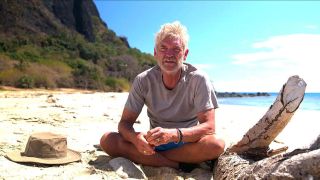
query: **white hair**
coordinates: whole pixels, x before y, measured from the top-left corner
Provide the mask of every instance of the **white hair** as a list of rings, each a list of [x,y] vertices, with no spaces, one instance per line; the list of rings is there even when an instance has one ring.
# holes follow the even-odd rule
[[[155,37],[155,47],[158,47],[159,43],[164,39],[167,37],[176,37],[180,39],[182,43],[183,47],[184,51],[185,50],[188,48],[188,44],[189,36],[187,30],[187,28],[178,21],[175,21],[171,23],[167,23],[161,26],[160,30],[157,33]]]

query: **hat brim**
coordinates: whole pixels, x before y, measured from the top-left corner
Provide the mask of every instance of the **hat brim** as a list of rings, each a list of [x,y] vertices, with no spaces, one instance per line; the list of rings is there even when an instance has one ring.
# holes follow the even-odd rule
[[[67,152],[67,156],[62,158],[42,158],[23,156],[22,157],[21,152],[15,151],[16,152],[11,152],[6,154],[6,157],[12,161],[16,162],[27,163],[33,163],[51,165],[58,165],[65,164],[78,161],[81,159],[81,155],[80,153],[70,149],[68,149]]]

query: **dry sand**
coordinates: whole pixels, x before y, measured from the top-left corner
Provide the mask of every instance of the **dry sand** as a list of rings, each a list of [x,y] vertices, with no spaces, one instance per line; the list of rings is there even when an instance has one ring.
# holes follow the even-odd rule
[[[112,158],[95,147],[99,142],[101,135],[106,131],[116,131],[123,107],[127,97],[128,93],[108,93],[74,90],[21,90],[12,89],[8,90],[0,90],[0,179],[119,179],[126,178],[127,176],[113,170],[109,163]],[[43,130],[66,135],[68,138],[68,147],[81,152],[82,157],[81,162],[77,162],[61,166],[36,166],[32,164],[21,164],[9,161],[5,156],[6,153],[15,150],[23,150],[30,134],[34,132],[42,132]],[[242,137],[242,135],[260,119],[269,107],[262,108],[239,106],[233,106],[221,105],[216,112],[216,128],[219,135],[226,139],[227,145],[231,144]],[[288,145],[290,150],[300,147],[308,146],[319,134],[320,121],[318,119],[320,111],[304,111],[298,110],[291,121],[282,133],[278,136],[277,140],[283,142]],[[143,167],[144,173],[151,179],[211,179],[213,174],[209,171],[204,169],[199,169],[195,170],[191,173],[183,173],[175,171],[170,168],[161,168]],[[149,126],[145,108],[134,125],[137,130],[147,130]]]

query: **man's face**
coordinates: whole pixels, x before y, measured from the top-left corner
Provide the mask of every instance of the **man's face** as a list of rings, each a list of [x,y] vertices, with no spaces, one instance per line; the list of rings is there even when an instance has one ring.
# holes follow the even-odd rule
[[[161,41],[155,49],[154,51],[154,55],[157,60],[157,62],[163,72],[170,74],[173,74],[177,72],[181,69],[183,62],[186,58],[188,53],[188,50],[184,50],[182,43],[180,39],[176,37],[167,37]]]

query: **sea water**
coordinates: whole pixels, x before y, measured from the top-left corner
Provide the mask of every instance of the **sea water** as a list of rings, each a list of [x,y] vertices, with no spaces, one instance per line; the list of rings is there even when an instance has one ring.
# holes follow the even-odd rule
[[[222,104],[231,105],[236,105],[251,106],[264,107],[268,108],[271,104],[272,105],[278,95],[278,93],[270,93],[269,92],[270,96],[266,96],[246,97],[218,98],[218,103],[224,105]],[[299,109],[308,110],[315,110],[320,111],[320,93],[305,93],[304,99],[300,105]]]

